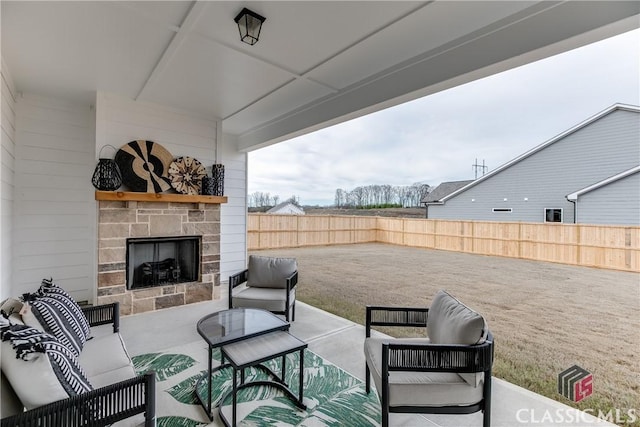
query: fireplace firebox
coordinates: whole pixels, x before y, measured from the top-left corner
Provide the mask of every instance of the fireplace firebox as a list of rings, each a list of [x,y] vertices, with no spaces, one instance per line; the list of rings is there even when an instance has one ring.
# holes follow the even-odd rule
[[[126,286],[128,290],[199,281],[200,251],[201,236],[175,236],[173,237],[134,238],[127,239],[126,269],[127,273]]]

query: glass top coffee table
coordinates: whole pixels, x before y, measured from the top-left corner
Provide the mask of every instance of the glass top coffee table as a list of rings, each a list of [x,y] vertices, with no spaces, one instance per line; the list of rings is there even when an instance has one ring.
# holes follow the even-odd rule
[[[196,385],[196,394],[200,402],[210,419],[213,420],[212,407],[212,383],[211,378],[213,373],[230,365],[223,363],[214,369],[212,365],[213,349],[277,331],[288,331],[291,326],[288,322],[265,310],[245,308],[225,310],[208,315],[199,320],[197,324],[197,331],[208,344],[208,376],[200,379]],[[203,380],[207,382],[208,394],[204,400],[198,391]]]

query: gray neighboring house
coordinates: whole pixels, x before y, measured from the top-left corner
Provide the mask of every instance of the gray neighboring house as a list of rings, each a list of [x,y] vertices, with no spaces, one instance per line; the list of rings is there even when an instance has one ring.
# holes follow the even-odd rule
[[[432,219],[578,223],[621,225],[640,225],[640,107],[616,104],[494,170],[428,205],[428,216]]]
[[[444,182],[440,184],[436,187],[430,192],[422,199],[421,203],[425,205],[425,218],[429,218],[429,206],[443,204],[442,199],[450,194],[467,185],[474,181],[472,180],[466,180],[462,181],[454,181]]]

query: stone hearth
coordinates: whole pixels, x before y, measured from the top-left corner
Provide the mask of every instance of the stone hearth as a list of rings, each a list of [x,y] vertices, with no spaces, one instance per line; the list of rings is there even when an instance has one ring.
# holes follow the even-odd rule
[[[206,203],[113,201],[100,200],[98,220],[98,280],[97,303],[101,304],[119,301],[121,314],[127,315],[220,298],[220,205]],[[193,282],[130,290],[126,290],[126,238],[147,237],[187,236],[201,235],[200,262],[200,280]]]

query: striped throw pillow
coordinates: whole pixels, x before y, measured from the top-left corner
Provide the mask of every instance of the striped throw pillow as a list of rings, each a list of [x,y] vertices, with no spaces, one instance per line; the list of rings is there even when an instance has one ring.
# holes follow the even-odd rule
[[[28,302],[35,317],[45,331],[57,338],[60,343],[67,346],[76,356],[80,355],[86,341],[90,336],[90,327],[87,319],[78,305],[68,293],[58,286],[50,279],[44,279],[37,292],[23,295],[24,302]]]

